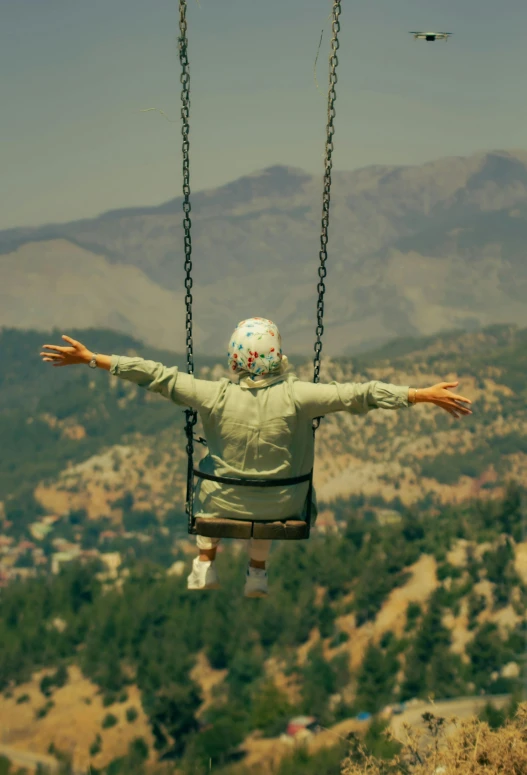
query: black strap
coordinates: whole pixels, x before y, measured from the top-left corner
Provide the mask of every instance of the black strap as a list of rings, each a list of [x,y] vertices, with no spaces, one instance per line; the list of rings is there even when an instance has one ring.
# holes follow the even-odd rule
[[[205,473],[193,468],[193,473],[196,477],[225,484],[230,484],[244,486],[269,487],[274,487],[292,485],[310,481],[312,476],[312,471],[307,474],[290,478],[261,479],[253,478],[238,478],[217,476]]]
[[[222,483],[246,486],[268,487],[290,485],[309,481],[309,486],[306,498],[307,502],[307,511],[305,516],[305,520],[307,527],[307,537],[309,536],[311,523],[312,509],[313,483],[313,469],[307,474],[286,479],[274,479],[270,480],[252,479],[246,478],[242,479],[229,477],[217,477],[213,475],[207,474],[191,467],[191,458],[189,457],[188,473],[187,480],[187,501],[186,505],[189,521],[188,532],[191,534],[197,534],[195,516],[193,510],[194,499],[193,486],[193,476]],[[190,435],[192,432],[189,427]]]

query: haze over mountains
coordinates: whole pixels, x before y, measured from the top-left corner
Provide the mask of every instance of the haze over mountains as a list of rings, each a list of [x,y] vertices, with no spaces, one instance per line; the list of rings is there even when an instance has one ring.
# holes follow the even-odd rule
[[[457,327],[471,331],[496,322],[527,326],[527,151],[495,151],[404,167],[374,166],[350,172],[334,172],[325,314],[325,353],[332,355],[358,353],[400,336],[432,334]],[[39,330],[105,327],[136,336],[153,347],[184,351],[184,284],[181,198],[156,207],[112,211],[90,220],[0,231],[0,326]],[[194,344],[203,354],[222,355],[229,332],[240,319],[254,314],[273,318],[282,330],[285,352],[312,353],[315,325],[322,180],[294,168],[272,167],[213,190],[195,193],[192,201],[194,301]]]

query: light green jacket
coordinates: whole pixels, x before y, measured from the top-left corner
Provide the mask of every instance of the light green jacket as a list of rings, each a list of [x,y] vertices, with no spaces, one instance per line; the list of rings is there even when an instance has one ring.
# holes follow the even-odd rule
[[[226,378],[215,381],[203,380],[160,363],[138,357],[111,355],[110,373],[159,394],[179,405],[195,409],[200,415],[210,454],[200,463],[201,469],[220,476],[274,478],[291,478],[310,472],[314,462],[313,418],[344,410],[351,414],[365,414],[375,408],[394,409],[412,406],[408,401],[409,388],[381,382],[316,384],[300,380],[291,372],[280,373],[255,382],[249,374],[242,374],[238,384]],[[196,512],[205,515],[257,520],[295,518],[305,512],[308,483],[272,488],[230,486],[200,479],[196,489]],[[314,498],[313,520],[316,516],[316,502]]]

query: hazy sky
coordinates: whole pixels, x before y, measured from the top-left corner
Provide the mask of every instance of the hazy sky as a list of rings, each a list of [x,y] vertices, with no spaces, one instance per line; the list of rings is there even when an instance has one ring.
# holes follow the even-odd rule
[[[0,228],[87,217],[115,207],[158,204],[179,194],[181,185],[180,128],[157,113],[140,113],[141,109],[156,107],[179,120],[178,0],[0,0]],[[343,0],[334,165],[338,169],[351,169],[374,163],[405,164],[495,148],[527,148],[527,4],[526,0]],[[192,97],[191,122],[191,173],[193,190],[212,187],[273,164],[285,164],[321,174],[325,122],[330,0],[198,0],[188,0]],[[449,42],[415,42],[407,31],[415,29],[440,29],[455,33]],[[315,88],[313,69],[321,28],[326,29],[316,72],[323,95]]]

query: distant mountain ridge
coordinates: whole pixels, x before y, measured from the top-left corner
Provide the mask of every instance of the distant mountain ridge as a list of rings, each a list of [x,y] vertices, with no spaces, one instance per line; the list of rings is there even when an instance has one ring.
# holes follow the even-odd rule
[[[375,166],[333,174],[325,320],[325,352],[334,355],[365,351],[399,336],[429,335],[455,327],[472,331],[494,323],[527,326],[527,151],[495,151],[444,159],[417,166]],[[115,210],[92,219],[0,232],[0,325],[28,329],[106,327],[138,337],[150,345],[177,351],[184,350],[184,284],[181,197],[156,207]],[[230,329],[243,317],[258,315],[273,317],[281,328],[286,352],[312,353],[316,321],[316,290],[320,243],[322,179],[294,168],[275,166],[192,196],[195,346],[204,354],[222,355]]]

